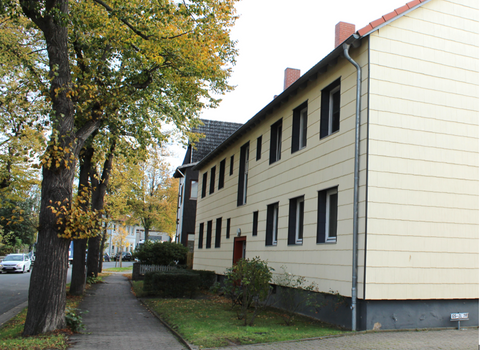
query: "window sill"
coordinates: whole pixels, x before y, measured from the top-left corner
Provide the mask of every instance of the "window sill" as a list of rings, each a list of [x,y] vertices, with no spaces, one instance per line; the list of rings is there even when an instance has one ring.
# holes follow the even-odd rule
[[[337,240],[328,240],[330,241],[320,242],[318,243],[317,241],[317,244],[336,244],[337,242]]]

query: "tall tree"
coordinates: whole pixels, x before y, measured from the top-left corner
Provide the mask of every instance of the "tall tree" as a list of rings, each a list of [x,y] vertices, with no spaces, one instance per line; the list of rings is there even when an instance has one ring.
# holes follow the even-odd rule
[[[130,166],[129,171],[124,174],[129,177],[127,181],[130,186],[130,191],[128,191],[128,203],[132,211],[134,217],[143,226],[145,235],[145,242],[148,241],[149,231],[154,228],[171,234],[175,231],[176,209],[176,203],[178,192],[178,182],[170,177],[170,165],[165,161],[166,151],[162,147],[155,146],[148,149],[145,160],[129,164]]]
[[[202,107],[216,105],[217,101],[209,96],[212,91],[222,93],[230,89],[226,82],[230,72],[228,65],[234,62],[235,53],[234,44],[229,37],[229,29],[234,23],[234,0],[201,0],[178,3],[173,1],[153,2],[145,0],[80,2],[65,0],[4,0],[0,5],[0,15],[14,14],[12,20],[29,20],[28,26],[42,35],[45,65],[21,61],[33,71],[46,70],[43,75],[50,79],[38,83],[37,90],[43,93],[50,105],[49,121],[52,129],[49,143],[42,161],[42,194],[36,267],[32,272],[29,295],[29,307],[24,330],[25,335],[37,334],[64,327],[66,259],[71,233],[57,213],[71,206],[75,163],[86,139],[103,125],[113,126],[137,132],[159,132],[160,121],[173,121],[177,127],[189,129],[191,121]],[[0,57],[18,56],[17,51],[24,43],[12,43],[13,49],[4,51]],[[73,57],[79,57],[83,64],[73,63]],[[37,51],[39,45],[29,48],[32,53]],[[115,106],[116,101],[121,101],[123,106]]]

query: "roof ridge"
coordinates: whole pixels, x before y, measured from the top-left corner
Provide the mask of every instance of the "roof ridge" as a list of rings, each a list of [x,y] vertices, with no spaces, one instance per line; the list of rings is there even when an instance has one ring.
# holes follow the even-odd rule
[[[357,31],[357,34],[362,37],[367,35],[385,23],[390,22],[403,15],[408,11],[420,6],[425,2],[430,0],[413,0],[400,7],[389,13],[388,13],[381,17],[369,23],[369,24]]]

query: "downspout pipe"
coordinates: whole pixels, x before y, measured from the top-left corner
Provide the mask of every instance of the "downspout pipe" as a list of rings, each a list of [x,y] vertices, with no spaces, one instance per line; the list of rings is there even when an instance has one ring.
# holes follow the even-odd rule
[[[351,306],[352,314],[352,331],[357,331],[357,291],[358,269],[358,229],[359,185],[359,168],[360,146],[360,123],[361,101],[361,84],[362,78],[360,65],[349,56],[349,49],[351,44],[344,43],[343,45],[344,55],[347,60],[354,65],[357,71],[356,94],[356,107],[355,130],[355,147],[354,170],[354,191],[353,214],[353,231],[352,276],[352,302]]]
[[[183,198],[183,202],[180,208],[180,213],[177,209],[177,222],[175,240],[176,243],[180,243],[179,239],[181,235],[181,231],[183,227],[183,224],[180,219],[183,217],[183,212],[185,197],[185,181],[182,187],[182,192],[181,197]],[[181,172],[181,171],[178,167],[176,170],[181,176],[181,177],[185,179],[185,174]]]

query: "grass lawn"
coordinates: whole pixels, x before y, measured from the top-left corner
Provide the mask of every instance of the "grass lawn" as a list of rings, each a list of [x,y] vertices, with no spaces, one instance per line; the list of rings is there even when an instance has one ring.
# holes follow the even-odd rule
[[[121,272],[130,271],[132,270],[132,266],[128,267],[115,267],[103,269],[102,271],[107,272]]]
[[[225,346],[235,344],[239,345],[282,341],[326,336],[347,332],[310,318],[297,316],[293,325],[286,326],[280,310],[270,309],[263,312],[256,318],[253,327],[243,327],[243,320],[238,320],[236,313],[232,308],[231,300],[215,296],[207,299],[148,299],[144,301],[163,318],[171,327],[175,329],[190,343],[203,348]]]

